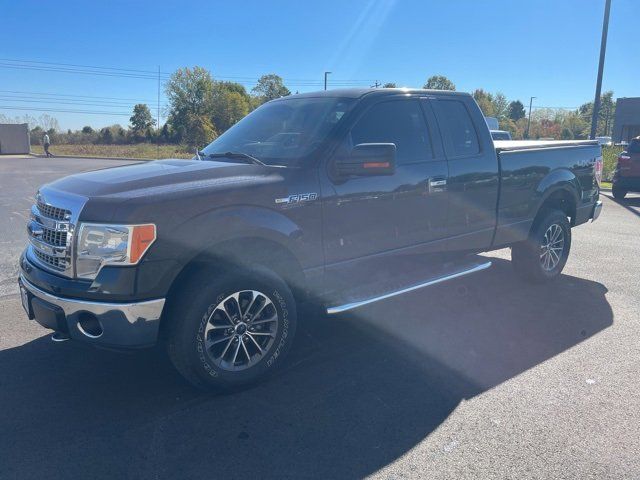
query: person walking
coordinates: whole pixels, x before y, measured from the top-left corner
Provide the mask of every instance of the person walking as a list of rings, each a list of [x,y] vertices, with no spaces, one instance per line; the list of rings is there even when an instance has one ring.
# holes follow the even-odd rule
[[[43,143],[46,156],[47,157],[53,157],[53,153],[52,155],[49,150],[50,144],[50,139],[47,133],[46,132],[43,138]]]

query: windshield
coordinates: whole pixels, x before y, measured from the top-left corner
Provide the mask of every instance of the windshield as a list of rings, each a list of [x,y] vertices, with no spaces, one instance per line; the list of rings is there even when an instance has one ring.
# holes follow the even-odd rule
[[[267,164],[292,165],[309,154],[320,145],[353,103],[353,99],[321,97],[314,98],[292,98],[265,104],[246,117],[202,150],[203,157],[229,152],[247,154]]]
[[[632,139],[627,149],[628,153],[640,153],[640,139]]]

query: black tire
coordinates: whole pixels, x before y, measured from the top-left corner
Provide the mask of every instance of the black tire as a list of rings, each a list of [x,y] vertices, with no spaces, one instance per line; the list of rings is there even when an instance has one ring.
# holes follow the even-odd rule
[[[224,274],[205,272],[194,276],[181,290],[167,312],[168,327],[163,331],[169,357],[179,373],[193,385],[204,390],[231,390],[254,383],[266,377],[280,365],[290,348],[294,339],[297,321],[296,305],[291,290],[281,278],[266,268],[257,267],[249,271]],[[244,303],[245,314],[251,312],[255,315],[262,304],[262,298],[258,294],[253,305],[248,299],[254,290],[272,303],[264,301],[265,307],[253,320],[261,325],[254,325],[248,320],[243,331],[237,330],[244,319],[240,315],[226,314],[228,304],[234,305],[233,299],[224,302],[226,306],[219,308],[221,302],[237,292],[242,292],[236,305]],[[259,357],[252,366],[249,362],[244,369],[233,370],[242,358],[248,363],[250,354]],[[260,319],[272,315],[274,310],[277,315],[277,323],[260,323]],[[210,340],[220,339],[220,346],[206,348],[205,333]],[[225,347],[232,350],[222,354],[222,361],[214,358]],[[215,331],[207,331],[210,319],[217,326]],[[225,318],[231,319],[235,326],[223,327]],[[239,340],[229,346],[226,339],[238,336]],[[263,333],[265,328],[273,329],[272,338]],[[231,357],[238,346],[238,360],[233,362]],[[258,351],[259,346],[265,347],[263,354]],[[221,336],[212,338],[213,333]]]
[[[627,191],[614,186],[612,190],[613,197],[617,200],[623,200],[628,192]]]
[[[565,213],[559,210],[545,210],[539,214],[531,230],[527,241],[513,245],[511,251],[512,263],[517,273],[526,280],[536,283],[546,282],[556,279],[561,273],[567,261],[571,245],[571,227]],[[561,230],[562,242],[553,244],[553,252],[543,246],[548,243],[548,238],[544,237],[549,233],[558,231],[552,226],[557,226]],[[562,251],[556,250],[561,247]],[[560,238],[560,232],[557,237]]]

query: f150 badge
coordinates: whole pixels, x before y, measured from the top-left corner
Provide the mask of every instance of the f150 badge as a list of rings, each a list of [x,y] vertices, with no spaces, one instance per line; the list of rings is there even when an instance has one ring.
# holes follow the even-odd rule
[[[317,193],[301,193],[299,194],[294,194],[287,197],[280,198],[276,198],[275,201],[276,204],[283,204],[287,205],[296,204],[304,202],[313,201],[317,199],[318,197]]]

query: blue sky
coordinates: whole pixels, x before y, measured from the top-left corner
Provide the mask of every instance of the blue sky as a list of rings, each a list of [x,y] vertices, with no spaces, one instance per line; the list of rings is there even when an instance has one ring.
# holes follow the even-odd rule
[[[3,24],[0,34],[0,106],[128,113],[137,100],[155,104],[157,85],[156,79],[87,75],[7,67],[18,63],[7,60],[24,60],[156,71],[170,72],[181,66],[201,65],[209,69],[216,78],[238,78],[250,88],[260,75],[273,72],[282,76],[292,91],[320,90],[324,70],[332,71],[329,85],[344,84],[371,85],[375,80],[419,88],[431,74],[444,74],[454,81],[458,90],[469,91],[480,87],[528,103],[529,96],[537,96],[534,105],[556,107],[574,107],[593,98],[599,50],[604,0],[429,0],[181,1],[70,1],[48,2],[22,0],[2,2]],[[638,0],[613,0],[603,90],[613,89],[616,97],[640,95],[640,64],[637,60]],[[98,127],[114,123],[128,124],[127,115],[45,112],[56,117],[63,128],[78,128],[87,124]],[[0,114],[12,116],[43,113],[38,111],[0,110]],[[58,104],[32,100],[45,97],[30,92],[55,94]]]

